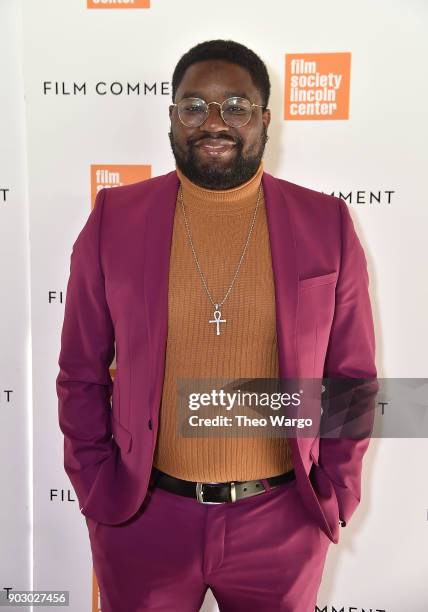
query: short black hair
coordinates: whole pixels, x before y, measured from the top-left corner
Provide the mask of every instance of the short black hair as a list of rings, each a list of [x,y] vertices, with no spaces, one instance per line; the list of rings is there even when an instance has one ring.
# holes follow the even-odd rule
[[[263,110],[267,108],[270,95],[270,81],[268,72],[266,66],[259,56],[251,50],[245,46],[232,40],[215,39],[200,43],[193,47],[182,56],[178,62],[174,70],[172,80],[172,101],[175,101],[176,92],[188,67],[197,62],[207,60],[224,60],[239,65],[244,68],[250,73],[253,83],[262,96]]]

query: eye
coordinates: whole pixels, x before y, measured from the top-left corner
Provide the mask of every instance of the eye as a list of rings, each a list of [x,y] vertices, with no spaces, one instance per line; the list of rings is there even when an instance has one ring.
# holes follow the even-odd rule
[[[187,112],[197,111],[201,110],[201,107],[199,105],[195,104],[191,105],[188,105],[184,106],[183,110],[184,110]]]
[[[238,105],[233,104],[231,105],[227,105],[225,111],[225,112],[238,115],[241,114],[246,114],[248,111],[248,109]]]
[[[241,98],[234,98],[229,101],[226,105],[225,111],[229,114],[236,115],[245,115],[251,111],[250,105],[248,101]]]

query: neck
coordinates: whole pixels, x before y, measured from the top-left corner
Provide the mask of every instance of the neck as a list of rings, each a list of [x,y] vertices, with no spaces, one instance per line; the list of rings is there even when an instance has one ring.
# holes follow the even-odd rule
[[[213,190],[200,187],[191,181],[176,167],[176,172],[181,184],[184,203],[186,207],[201,210],[210,213],[230,213],[241,212],[247,209],[254,208],[262,178],[263,170],[263,161],[261,161],[257,170],[253,176],[247,181],[238,186],[231,189],[221,190]]]

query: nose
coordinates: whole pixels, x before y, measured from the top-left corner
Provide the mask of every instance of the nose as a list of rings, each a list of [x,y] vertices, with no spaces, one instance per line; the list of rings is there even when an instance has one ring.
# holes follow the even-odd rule
[[[209,131],[220,131],[229,130],[229,126],[224,122],[220,112],[220,106],[217,104],[209,104],[208,109],[208,115],[205,121],[201,126],[204,130]]]

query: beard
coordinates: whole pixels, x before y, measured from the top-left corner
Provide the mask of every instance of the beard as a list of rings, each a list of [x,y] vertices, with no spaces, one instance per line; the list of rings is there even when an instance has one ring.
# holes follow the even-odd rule
[[[226,167],[221,161],[217,164],[215,159],[203,164],[194,154],[194,143],[189,143],[187,152],[183,150],[174,139],[172,131],[168,133],[171,147],[177,166],[184,176],[200,187],[213,190],[223,190],[235,188],[251,179],[258,169],[263,156],[266,143],[268,139],[266,126],[264,124],[260,138],[249,150],[245,156],[241,155],[244,144],[241,138],[235,141],[235,149],[232,160]]]

